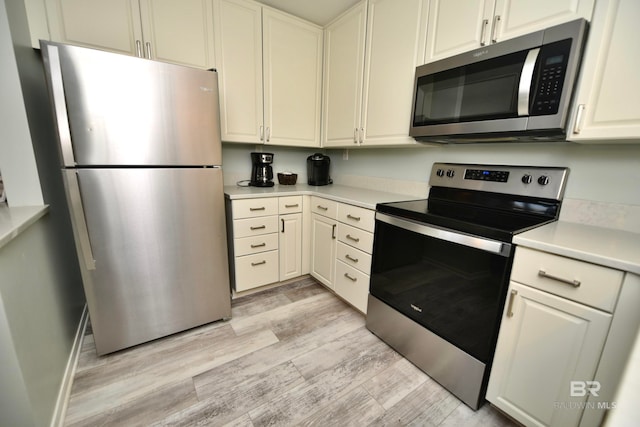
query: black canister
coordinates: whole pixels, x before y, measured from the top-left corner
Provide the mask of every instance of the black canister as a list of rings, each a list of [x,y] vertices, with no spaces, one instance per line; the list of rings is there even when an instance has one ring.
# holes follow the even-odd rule
[[[330,158],[322,153],[315,153],[307,158],[307,167],[308,183],[309,185],[320,186],[331,184],[332,181],[329,175],[330,163]]]

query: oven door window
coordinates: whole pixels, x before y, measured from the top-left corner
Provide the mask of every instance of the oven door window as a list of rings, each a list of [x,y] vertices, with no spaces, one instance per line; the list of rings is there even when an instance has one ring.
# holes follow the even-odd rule
[[[508,281],[510,258],[481,250],[422,235],[377,220],[371,277],[370,293],[387,304],[484,363],[488,362],[494,346]]]
[[[421,126],[493,119],[504,119],[518,117],[518,91],[522,69],[528,52],[527,50],[429,75],[418,77],[415,98],[415,107],[413,121],[413,127]]]

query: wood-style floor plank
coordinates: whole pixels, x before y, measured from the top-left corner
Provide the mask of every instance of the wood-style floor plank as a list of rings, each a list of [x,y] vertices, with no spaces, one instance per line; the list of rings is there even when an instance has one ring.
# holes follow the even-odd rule
[[[364,316],[308,277],[286,285],[235,299],[232,304],[232,320],[217,322],[109,355],[97,357],[90,328],[84,339],[65,418],[65,426],[212,426],[251,427],[271,425],[372,426],[511,426],[515,424],[486,403],[479,411],[473,411],[367,330]]]

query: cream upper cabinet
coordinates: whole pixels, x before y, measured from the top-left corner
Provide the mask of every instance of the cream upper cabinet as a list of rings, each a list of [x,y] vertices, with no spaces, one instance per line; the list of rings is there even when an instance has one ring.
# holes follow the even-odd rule
[[[262,143],[264,138],[263,115],[262,42],[262,7],[257,3],[241,0],[214,0],[214,15],[215,41],[219,87],[219,93],[222,141],[250,143]]]
[[[47,17],[51,39],[53,41],[85,46],[93,48],[104,49],[120,53],[134,55],[138,52],[142,52],[142,27],[138,0],[114,0],[110,1],[98,0],[46,0]]]
[[[214,0],[215,41],[220,91],[222,140],[232,142],[300,146],[320,146],[320,126],[322,55],[322,29],[315,25],[248,0]]]
[[[144,44],[145,56],[152,59],[205,69],[215,68],[213,29],[213,21],[212,0],[181,0],[177,2],[173,0],[140,0],[140,6]]]
[[[479,47],[487,43],[489,28],[493,15],[493,0],[431,0],[429,7],[429,15],[428,32],[426,48],[426,63],[444,58]]]
[[[320,147],[320,128],[322,93],[322,59],[323,33],[322,28],[289,15],[269,8],[263,8],[263,65],[264,87],[264,121],[267,133],[265,142],[276,145]]]
[[[46,0],[47,16],[51,38],[54,41],[79,45],[206,69],[214,67],[212,0],[185,0],[178,2],[167,0]]]
[[[430,4],[426,58],[426,62],[431,62],[483,46],[519,36],[579,18],[591,19],[595,0],[540,0],[535,2],[528,0],[431,0]]]
[[[640,51],[635,44],[640,38],[640,27],[637,22],[640,15],[640,2],[636,0],[599,0],[596,6],[590,29],[581,72],[574,101],[574,112],[567,136],[568,140],[585,143],[592,142],[613,141],[617,143],[636,142],[640,141],[640,105],[632,94],[640,94]]]
[[[323,115],[323,147],[356,145],[358,141],[358,133],[361,121],[362,92],[364,73],[364,62],[366,23],[366,1],[362,1],[325,28],[325,63]]]
[[[341,147],[381,145],[389,146],[415,144],[414,140],[408,137],[415,67],[424,62],[428,8],[426,0],[371,0],[358,4],[330,24],[325,31],[325,83],[323,147]]]

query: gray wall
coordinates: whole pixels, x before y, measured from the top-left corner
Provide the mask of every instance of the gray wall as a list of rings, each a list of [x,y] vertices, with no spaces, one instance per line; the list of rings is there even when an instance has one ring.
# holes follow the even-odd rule
[[[364,184],[371,177],[402,181],[427,183],[432,164],[436,162],[448,162],[556,166],[570,167],[570,173],[564,197],[602,202],[640,205],[640,145],[603,144],[585,145],[566,143],[539,143],[535,144],[490,144],[427,146],[404,148],[361,148],[348,150],[348,160],[343,160],[344,150],[314,150],[326,152],[331,158],[331,176],[337,184],[346,177],[361,177]],[[283,149],[279,147],[224,144],[223,149],[223,168],[226,176],[232,177],[237,173],[249,176],[250,170],[249,153],[257,148],[275,153],[274,172],[289,169],[303,172],[303,180],[306,176],[305,159],[314,149]],[[230,179],[226,185],[235,184]]]
[[[21,0],[0,0],[0,44],[3,54],[0,58],[0,77],[3,87],[11,88],[11,97],[3,92],[2,111],[19,112],[4,119],[0,128],[1,144],[10,144],[8,160],[5,151],[0,151],[4,159],[21,168],[20,173],[13,172],[2,162],[3,172],[9,173],[6,185],[8,198],[12,207],[46,203],[50,205],[50,212],[0,250],[0,354],[0,375],[0,425],[44,426],[50,423],[84,305],[84,294],[66,205],[57,152],[54,126],[50,109],[39,51],[32,49],[24,4]]]

